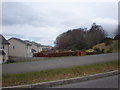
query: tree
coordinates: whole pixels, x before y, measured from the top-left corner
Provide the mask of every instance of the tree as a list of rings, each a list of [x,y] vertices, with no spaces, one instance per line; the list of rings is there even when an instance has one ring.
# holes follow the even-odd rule
[[[82,49],[86,47],[85,42],[85,33],[84,29],[80,28],[77,29],[69,30],[66,32],[61,34],[57,37],[55,42],[56,46],[57,47],[59,48],[57,49],[64,49],[71,50]]]
[[[81,28],[69,30],[68,31],[61,34],[57,37],[55,43],[55,47],[59,49],[74,50],[81,50],[89,48],[98,43],[102,41],[105,37],[105,33],[101,26],[97,25],[94,23],[90,29],[91,30],[86,30],[85,28]]]
[[[102,27],[103,26],[97,25],[95,24],[97,23],[93,23],[93,24],[90,29],[87,33],[87,41],[88,47],[90,47],[99,43],[106,37],[106,34]]]

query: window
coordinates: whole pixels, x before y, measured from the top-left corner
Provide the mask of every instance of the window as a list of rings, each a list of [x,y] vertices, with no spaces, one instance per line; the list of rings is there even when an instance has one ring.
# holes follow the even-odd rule
[[[13,46],[13,49],[15,49],[15,46]]]

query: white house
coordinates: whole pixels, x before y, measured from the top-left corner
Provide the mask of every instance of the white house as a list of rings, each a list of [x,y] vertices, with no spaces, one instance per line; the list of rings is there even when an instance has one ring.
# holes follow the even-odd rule
[[[0,33],[0,63],[6,62],[9,58],[9,44],[10,44]]]
[[[31,44],[24,41],[20,39],[16,38],[11,38],[7,41],[10,43],[9,50],[10,51],[9,55],[12,57],[32,57],[33,56],[32,51],[31,45],[32,46]]]
[[[32,51],[32,53],[37,53],[42,51],[42,49],[41,44],[31,41],[33,42],[31,42],[27,40],[25,40],[25,42],[31,44],[32,46],[31,45]]]
[[[36,52],[41,52],[42,50],[42,46],[41,48],[42,45],[38,43],[34,42],[32,42],[32,48],[36,50]]]
[[[49,51],[53,48],[50,46],[42,45],[33,41],[32,42],[27,40],[25,40],[25,42],[31,44],[32,46],[31,45],[32,49],[32,53],[37,53],[43,51]]]

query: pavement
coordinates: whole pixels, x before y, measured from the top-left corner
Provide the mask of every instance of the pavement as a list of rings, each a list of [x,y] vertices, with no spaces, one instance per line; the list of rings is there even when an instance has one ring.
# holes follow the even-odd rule
[[[114,76],[107,77],[93,80],[86,81],[82,82],[69,84],[65,85],[61,85],[52,87],[53,88],[118,88],[119,84],[118,86],[118,75],[114,75]]]
[[[103,54],[95,55],[85,56],[71,57],[59,58],[47,60],[36,61],[30,62],[15,63],[11,64],[3,64],[2,67],[2,72],[3,76],[5,74],[12,74],[16,73],[29,72],[35,71],[46,70],[50,69],[63,68],[76,66],[89,64],[93,64],[97,63],[106,62],[117,60],[118,60],[118,53],[110,53],[108,54]]]

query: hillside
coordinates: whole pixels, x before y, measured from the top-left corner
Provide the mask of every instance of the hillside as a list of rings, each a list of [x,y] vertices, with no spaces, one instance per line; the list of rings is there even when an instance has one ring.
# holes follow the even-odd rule
[[[99,48],[102,52],[102,49],[104,53],[107,53],[118,52],[118,40],[113,40],[109,42],[109,44],[104,43],[106,42],[98,44],[92,47],[91,49],[85,51],[90,52],[94,51],[94,49]]]

